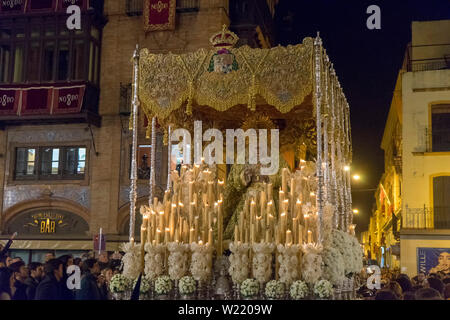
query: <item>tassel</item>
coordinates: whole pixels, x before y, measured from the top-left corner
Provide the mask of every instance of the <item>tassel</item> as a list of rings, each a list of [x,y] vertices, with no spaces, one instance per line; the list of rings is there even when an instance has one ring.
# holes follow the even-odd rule
[[[255,111],[256,109],[256,76],[254,75],[252,75],[252,84],[249,90],[248,107],[251,111]]]
[[[194,81],[190,80],[188,86],[189,84],[189,93],[187,105],[186,110],[187,115],[192,115],[192,109],[193,91],[193,82]]]

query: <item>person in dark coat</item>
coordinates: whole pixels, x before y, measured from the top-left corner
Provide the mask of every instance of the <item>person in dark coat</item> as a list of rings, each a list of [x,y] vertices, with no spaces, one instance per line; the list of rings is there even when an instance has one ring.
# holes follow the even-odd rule
[[[28,300],[26,292],[27,288],[25,281],[28,277],[28,270],[24,262],[20,260],[20,261],[15,262],[10,265],[10,269],[13,271],[14,277],[15,282],[14,283],[15,291],[12,297],[12,300]]]
[[[61,290],[62,287],[61,280],[63,276],[63,264],[61,260],[55,259],[51,259],[46,262],[44,266],[44,270],[46,274],[45,278],[40,282],[36,289],[35,300],[63,300]]]
[[[73,264],[73,257],[70,255],[64,255],[57,258],[63,262],[63,277],[61,280],[61,284],[66,284],[67,282],[68,277],[69,277],[67,273],[67,267]],[[62,285],[62,296],[63,300],[73,300],[74,298],[74,293],[69,289],[68,289],[67,285]]]
[[[82,267],[83,274],[81,278],[81,288],[76,293],[76,300],[103,300],[104,298],[97,282],[97,275],[101,272],[97,260],[91,258],[84,261]]]
[[[43,271],[43,267],[42,263],[38,262],[31,262],[28,267],[29,267],[30,276],[25,280],[25,284],[27,285],[26,293],[28,300],[34,300],[36,289],[38,285],[42,279],[44,273]]]

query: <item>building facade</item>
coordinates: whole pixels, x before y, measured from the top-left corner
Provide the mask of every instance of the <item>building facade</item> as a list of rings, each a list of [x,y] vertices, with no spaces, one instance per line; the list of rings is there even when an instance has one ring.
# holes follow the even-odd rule
[[[256,47],[268,47],[274,43],[271,23],[276,2],[209,0],[176,0],[175,30],[144,32],[143,0],[74,1],[81,7],[81,30],[68,30],[66,8],[73,1],[57,0],[19,0],[14,7],[1,4],[0,13],[0,238],[3,243],[16,230],[19,234],[12,246],[12,254],[21,256],[26,261],[39,261],[46,252],[56,250],[57,255],[69,252],[79,254],[93,249],[93,237],[101,228],[106,237],[106,250],[117,250],[120,243],[128,239],[129,199],[131,155],[131,135],[129,123],[132,70],[131,57],[137,44],[155,53],[184,52],[210,47],[209,38],[225,24],[238,34],[242,43]],[[148,122],[142,114],[139,119],[138,154],[138,207],[148,201],[149,154],[152,147],[146,136]],[[163,132],[158,131],[156,148],[157,173],[157,194],[161,194],[165,188],[167,167],[167,148],[163,143]]]
[[[450,20],[412,22],[412,41],[407,50],[404,64],[398,79],[383,138],[382,147],[385,151],[385,173],[382,178],[376,195],[377,206],[370,221],[369,231],[365,236],[369,248],[376,251],[377,259],[382,257],[392,266],[399,266],[403,272],[413,276],[420,271],[429,272],[433,270],[448,269],[448,261],[450,254],[450,35],[447,31],[450,27]],[[399,256],[386,254],[393,245]],[[388,211],[380,200],[385,198]],[[401,219],[401,225],[393,223]],[[397,243],[401,247],[398,253]]]

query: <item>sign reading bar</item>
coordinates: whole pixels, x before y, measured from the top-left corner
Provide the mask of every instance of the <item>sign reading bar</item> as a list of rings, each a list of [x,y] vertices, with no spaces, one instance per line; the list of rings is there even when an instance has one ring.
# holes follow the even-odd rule
[[[175,29],[176,0],[144,0],[144,28],[146,32],[150,31],[171,30]]]

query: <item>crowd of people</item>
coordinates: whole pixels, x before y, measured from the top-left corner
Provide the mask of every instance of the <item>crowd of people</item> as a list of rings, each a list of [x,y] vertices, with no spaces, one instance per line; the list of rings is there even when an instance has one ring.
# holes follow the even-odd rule
[[[365,283],[357,292],[362,299],[375,300],[450,300],[450,273],[441,272],[425,274],[426,273],[421,273],[411,278],[398,270],[383,269],[381,273],[381,289],[369,289]]]
[[[116,253],[110,256],[105,252],[100,254],[98,258],[94,258],[92,253],[81,258],[75,258],[70,255],[64,255],[56,258],[52,252],[46,254],[44,263],[38,262],[32,262],[27,265],[20,257],[13,258],[4,254],[0,261],[0,300],[107,300],[111,298],[111,294],[109,288],[109,283],[114,274],[118,273],[121,266],[121,256]],[[81,271],[81,284],[80,289],[69,289],[67,285],[68,275],[67,268],[72,265],[77,265]]]

